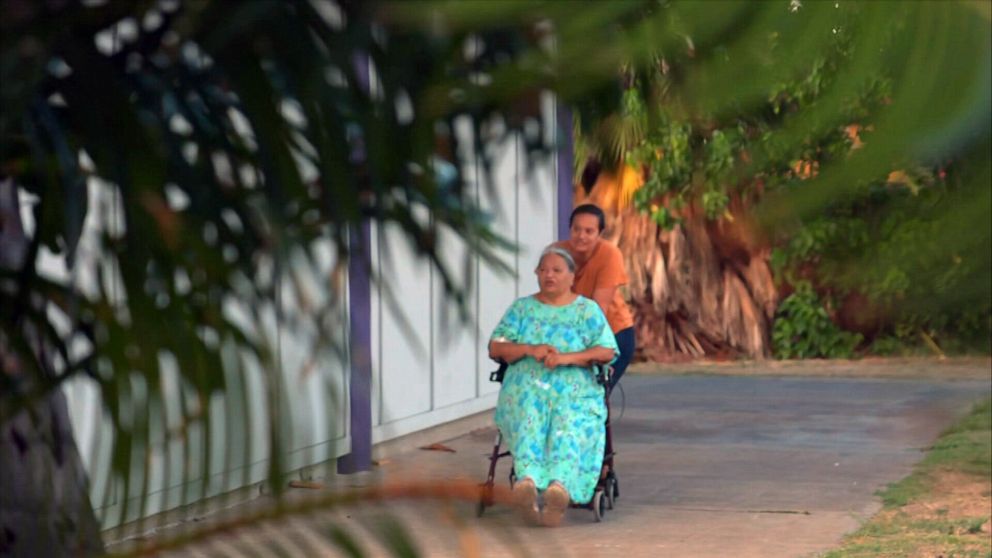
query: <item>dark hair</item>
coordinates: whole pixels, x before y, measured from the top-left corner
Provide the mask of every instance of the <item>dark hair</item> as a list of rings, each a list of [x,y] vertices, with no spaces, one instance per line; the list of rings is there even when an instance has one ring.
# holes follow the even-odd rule
[[[599,232],[602,232],[605,228],[605,215],[602,209],[593,204],[584,204],[575,208],[572,212],[569,219],[569,227],[571,227],[576,216],[580,214],[589,214],[597,217],[599,222]]]

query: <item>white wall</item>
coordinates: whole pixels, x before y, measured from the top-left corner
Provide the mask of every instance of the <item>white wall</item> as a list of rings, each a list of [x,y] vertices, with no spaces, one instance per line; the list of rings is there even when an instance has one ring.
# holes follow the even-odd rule
[[[470,193],[482,210],[492,213],[495,229],[522,249],[519,254],[505,254],[511,273],[499,272],[478,257],[468,255],[466,245],[449,230],[440,232],[441,255],[455,274],[455,280],[468,283],[470,323],[461,323],[444,294],[439,275],[418,258],[397,230],[372,227],[373,264],[392,289],[394,308],[383,285],[373,285],[371,303],[373,388],[372,403],[374,444],[495,407],[498,385],[488,381],[494,367],[485,352],[489,334],[513,299],[537,290],[533,270],[539,250],[556,239],[557,193],[554,156],[527,166],[521,137],[486,144],[494,163],[491,184],[485,179],[479,153],[473,152],[470,123],[466,120],[455,123],[463,151],[458,154]],[[146,486],[133,487],[126,498],[121,480],[109,477],[113,431],[103,412],[98,388],[93,380],[79,377],[63,385],[85,467],[90,473],[94,503],[106,527],[264,480],[267,473],[270,421],[264,395],[269,390],[259,362],[230,348],[224,351],[223,369],[204,372],[224,375],[238,395],[227,401],[215,396],[208,413],[211,456],[196,453],[209,432],[201,423],[188,426],[186,438],[166,440],[165,430],[174,431],[182,425],[182,409],[197,404],[168,354],[161,357],[162,429],[154,434]],[[228,300],[224,311],[266,339],[278,356],[281,384],[291,418],[284,455],[286,469],[303,468],[349,452],[348,359],[318,348],[316,328],[291,318],[328,299],[328,279],[336,262],[327,242],[318,242],[308,248],[316,263],[312,267],[297,255],[284,265],[308,294],[306,303],[282,290],[280,320],[273,305],[255,305],[250,301]],[[78,270],[70,276],[59,256],[44,254],[43,275],[75,283],[86,293],[97,289],[98,232],[122,226],[108,186],[98,183],[91,186],[90,209],[80,246]],[[346,296],[329,317],[339,325],[341,346],[347,346],[348,303]],[[545,102],[545,111],[553,116],[553,103]],[[121,513],[123,502],[129,503],[126,517]]]
[[[91,482],[91,498],[106,528],[264,480],[268,473],[270,415],[265,394],[271,392],[260,363],[250,355],[237,353],[232,345],[224,345],[221,369],[198,372],[225,376],[231,398],[212,397],[205,421],[184,421],[184,417],[200,406],[190,386],[184,383],[171,354],[159,353],[161,406],[139,398],[149,391],[141,379],[133,383],[131,393],[149,410],[151,447],[145,470],[135,469],[126,498],[123,480],[110,476],[113,429],[104,413],[99,388],[93,379],[79,375],[63,385],[78,447]],[[329,350],[329,341],[346,348],[348,324],[347,273],[340,278],[345,291],[327,311],[332,337],[321,343],[314,319],[294,319],[316,315],[315,309],[330,303],[330,278],[337,260],[329,241],[321,240],[308,247],[312,258],[309,263],[300,250],[283,265],[287,276],[280,291],[280,318],[273,304],[256,304],[231,297],[224,304],[225,315],[241,324],[246,333],[261,336],[277,358],[283,406],[288,416],[284,430],[283,469],[292,470],[328,461],[350,451],[347,357]],[[40,272],[47,277],[76,284],[84,294],[97,290],[98,234],[113,230],[118,212],[109,186],[96,180],[90,182],[90,207],[77,255],[76,272],[69,274],[61,257],[47,254],[40,264]],[[300,288],[305,301],[289,287],[289,275]],[[211,454],[204,454],[204,442],[209,430]],[[111,294],[116,290],[112,279],[104,286]],[[30,232],[30,213],[24,216]],[[106,271],[113,272],[113,266],[104,266]]]
[[[445,298],[440,279],[427,263],[416,259],[412,248],[393,231],[377,228],[372,232],[375,268],[390,285],[395,307],[389,304],[390,289],[380,285],[372,289],[373,443],[377,443],[495,407],[499,385],[489,382],[489,374],[495,367],[487,356],[486,345],[491,331],[514,298],[537,291],[533,271],[539,251],[556,239],[557,193],[554,156],[535,162],[528,171],[521,138],[516,136],[486,145],[493,162],[491,185],[485,179],[478,153],[473,152],[471,139],[472,129],[467,119],[454,125],[464,151],[458,154],[469,189],[481,209],[492,214],[494,229],[521,247],[520,253],[504,256],[512,272],[500,272],[473,255],[465,266],[466,248],[451,232],[441,231],[442,256],[457,273],[455,279],[466,280],[470,290],[468,302],[472,323],[461,323],[453,313],[454,302]]]

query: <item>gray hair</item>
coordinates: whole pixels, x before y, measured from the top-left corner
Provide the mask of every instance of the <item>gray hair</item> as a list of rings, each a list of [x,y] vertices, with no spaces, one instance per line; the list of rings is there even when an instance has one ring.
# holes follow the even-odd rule
[[[576,264],[570,253],[564,249],[553,245],[544,249],[541,254],[538,263],[538,267],[545,257],[552,254],[557,255],[563,258],[570,272],[573,273],[576,271]]]

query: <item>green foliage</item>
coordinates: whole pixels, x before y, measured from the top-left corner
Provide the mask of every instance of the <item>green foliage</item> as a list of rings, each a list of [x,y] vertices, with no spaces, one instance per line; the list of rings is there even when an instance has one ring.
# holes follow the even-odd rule
[[[784,299],[777,310],[772,332],[772,342],[775,355],[779,358],[849,358],[862,339],[861,335],[840,330],[831,320],[826,310],[808,282],[800,282],[793,293]]]
[[[846,6],[829,14],[827,20],[835,23],[821,53],[808,61],[808,66],[798,65],[794,69],[798,76],[768,84],[768,90],[761,100],[749,105],[733,104],[721,112],[703,113],[679,110],[685,101],[672,92],[677,73],[668,59],[663,59],[660,69],[646,70],[646,78],[657,85],[649,92],[660,107],[653,107],[658,116],[642,141],[629,147],[625,162],[645,170],[646,182],[635,198],[635,205],[639,210],[651,213],[659,224],[671,225],[681,220],[659,215],[667,205],[667,213],[677,215],[681,206],[698,203],[707,219],[714,220],[724,217],[732,196],[746,194],[758,183],[772,189],[795,182],[795,161],[819,162],[832,160],[850,151],[850,140],[844,132],[844,125],[868,117],[868,109],[879,106],[883,99],[887,81],[883,76],[868,80],[867,84],[848,90],[841,109],[827,118],[820,116],[803,137],[784,142],[780,131],[805,114],[818,112],[821,96],[829,92],[845,62],[850,62],[850,44],[856,28],[851,18],[859,9]],[[766,38],[764,64],[773,64],[780,59],[788,59],[789,54],[781,51],[782,33],[772,31]],[[721,50],[719,56],[729,61],[733,56]],[[807,15],[796,13],[795,19],[804,20]],[[632,90],[624,91],[625,100]]]
[[[874,338],[867,350],[871,354],[881,356],[901,356],[907,354],[907,341],[898,337],[891,335],[884,335]]]
[[[912,350],[929,338],[939,346],[992,352],[992,199],[989,195],[989,111],[988,8],[971,4],[807,2],[788,10],[770,3],[735,5],[726,17],[764,16],[764,32],[726,41],[718,39],[720,24],[706,30],[692,26],[693,16],[672,3],[659,13],[645,8],[641,20],[656,18],[694,32],[688,45],[664,43],[625,66],[627,88],[614,95],[614,110],[626,111],[632,91],[640,93],[651,120],[641,142],[628,146],[625,162],[645,171],[645,184],[634,196],[634,205],[665,229],[681,223],[687,207],[711,220],[723,219],[732,199],[752,204],[773,242],[772,263],[780,283],[813,280],[816,290],[839,298],[853,293],[867,297],[882,324],[879,334],[891,338],[876,347],[882,352]],[[932,43],[915,39],[933,33],[948,35]],[[896,185],[885,180],[895,170],[905,175]],[[904,345],[900,350],[890,346],[894,338]]]
[[[729,198],[726,193],[716,189],[707,190],[702,194],[701,201],[705,213],[708,219],[714,220],[725,211],[729,202]]]
[[[95,378],[112,422],[114,489],[145,498],[152,452],[175,434],[180,465],[194,462],[190,454],[233,456],[212,442],[218,431],[206,417],[219,416],[230,439],[245,437],[247,412],[267,419],[273,487],[281,475],[279,456],[293,421],[277,379],[265,375],[265,404],[247,400],[242,367],[248,361],[268,370],[274,348],[261,333],[242,326],[268,323],[280,288],[299,300],[310,300],[287,272],[289,261],[314,263],[313,242],[328,239],[331,253],[345,259],[367,220],[398,227],[435,269],[451,299],[462,300],[464,291],[440,259],[434,241],[441,226],[452,230],[493,265],[506,245],[475,209],[461,182],[444,186],[429,172],[439,139],[459,141],[449,130],[465,118],[477,132],[494,117],[504,122],[504,134],[519,131],[533,153],[543,148],[542,120],[523,111],[542,89],[553,88],[563,106],[573,106],[584,134],[615,163],[627,156],[648,169],[648,182],[634,201],[665,227],[679,222],[683,208],[697,206],[717,220],[731,201],[762,189],[761,218],[786,236],[858,198],[892,170],[962,161],[944,197],[914,205],[926,227],[885,215],[898,205],[885,205],[868,228],[884,247],[836,258],[832,273],[846,285],[855,274],[871,277],[872,296],[920,315],[904,331],[933,326],[930,317],[950,307],[945,327],[987,327],[990,298],[989,9],[984,3],[886,2],[842,3],[728,2],[718,10],[699,2],[560,2],[313,2],[305,0],[234,2],[12,2],[4,13],[0,70],[0,167],[31,199],[34,222],[24,260],[0,273],[0,351],[15,354],[27,378],[0,373],[2,419],[80,374]],[[41,253],[64,255],[72,268],[82,226],[90,214],[86,185],[93,181],[114,194],[114,217],[100,242],[99,292],[83,294],[73,284],[39,276],[34,264]],[[841,352],[852,341],[830,329],[811,289],[784,306],[781,322],[801,324],[778,338],[802,340],[804,352]],[[333,298],[308,316],[326,344],[340,331]],[[181,375],[183,395],[178,403],[161,389],[168,360]],[[814,235],[796,258],[781,257],[783,269],[818,253],[832,242]],[[365,88],[355,60],[370,57],[378,78],[375,93]],[[236,321],[222,308],[226,300],[239,300],[249,308],[247,320]],[[865,147],[853,151],[845,126],[860,124]],[[794,164],[801,159],[819,173],[798,177]],[[207,474],[189,465],[184,481]]]
[[[86,377],[97,385],[110,433],[99,438],[110,447],[100,458],[98,503],[116,501],[109,524],[142,516],[150,493],[174,488],[183,504],[265,477],[273,494],[283,491],[289,453],[306,424],[288,399],[279,351],[283,333],[299,334],[301,358],[321,374],[324,362],[346,362],[348,347],[342,324],[349,262],[378,280],[367,253],[355,250],[371,223],[400,231],[442,284],[445,297],[467,320],[466,289],[451,270],[478,257],[504,272],[511,246],[478,208],[463,179],[442,180],[434,170],[440,144],[453,155],[476,147],[484,123],[503,122],[487,129],[487,138],[522,137],[529,155],[546,153],[544,123],[536,111],[479,100],[468,78],[518,54],[528,44],[518,33],[449,33],[388,25],[379,9],[363,3],[258,0],[249,2],[70,2],[40,4],[5,1],[0,59],[0,193],[12,215],[27,215],[26,234],[6,238],[19,221],[5,212],[0,235],[0,423],[75,378]],[[442,228],[468,246],[463,262],[442,260],[437,240]],[[66,262],[65,279],[38,272],[44,255]],[[344,399],[333,388],[339,381],[321,377],[320,407]],[[78,248],[85,222],[96,223],[93,245]],[[464,140],[453,132],[455,121],[468,123],[476,139]],[[465,56],[466,47],[478,39],[486,46],[474,56]],[[530,101],[539,94],[533,90],[515,94]],[[217,445],[218,432],[237,443]],[[490,177],[488,161],[479,176]]]
[[[876,354],[898,354],[915,351],[930,338],[943,348],[952,352],[989,351],[992,308],[986,301],[963,303],[961,295],[976,287],[988,273],[989,255],[981,251],[956,252],[947,250],[947,224],[935,210],[954,202],[959,194],[953,181],[955,165],[936,169],[915,168],[901,174],[897,182],[874,181],[864,194],[834,205],[827,212],[781,234],[784,239],[772,253],[771,262],[774,273],[780,282],[793,283],[809,276],[815,277],[818,288],[842,296],[852,292],[864,295],[872,306],[880,327],[880,340],[872,344],[869,351]],[[937,307],[932,300],[959,301]],[[955,166],[970,164],[964,160]]]
[[[852,246],[862,249],[868,242],[868,223],[863,219],[849,216],[845,217],[837,217],[816,219],[792,233],[789,238],[772,250],[770,261],[773,272],[781,278],[791,282],[798,279],[795,273],[798,267],[808,263],[819,263],[824,255],[830,253],[830,249],[835,246]],[[832,268],[818,270],[818,279],[829,280]]]
[[[641,211],[649,212],[657,223],[666,229],[680,221],[673,212],[684,206],[691,184],[691,178],[694,166],[690,144],[691,125],[685,123],[657,126],[645,140],[627,152],[626,163],[637,168],[646,168],[646,183],[634,193],[634,205]],[[667,203],[657,203],[660,198],[667,198]]]
[[[564,84],[561,97],[574,103],[584,139],[608,137],[615,129],[613,115],[647,114],[644,134],[616,135],[617,141],[591,141],[584,149],[610,166],[624,161],[644,169],[646,182],[634,198],[635,205],[665,227],[679,223],[687,207],[714,220],[728,214],[720,211],[729,201],[749,203],[772,237],[787,238],[819,219],[862,219],[858,212],[839,215],[837,209],[876,191],[890,172],[957,166],[958,175],[942,203],[910,202],[933,226],[903,220],[896,206],[882,205],[867,225],[837,232],[857,236],[881,230],[881,222],[889,214],[892,234],[870,235],[838,274],[863,273],[879,298],[888,298],[899,306],[954,305],[988,308],[992,300],[992,265],[987,256],[992,239],[989,144],[992,99],[989,6],[983,3],[885,2],[728,2],[716,13],[692,2],[606,2],[586,6],[579,18],[567,3],[538,3],[499,10],[469,0],[446,12],[451,25],[477,25],[481,22],[548,21],[557,32],[561,49],[543,59]],[[921,289],[907,288],[907,281],[942,273],[956,254],[964,263],[948,274],[937,292],[927,277]],[[543,71],[513,73],[523,83],[544,83]],[[918,249],[917,236],[940,241],[941,250]],[[885,247],[875,246],[880,236],[888,239]],[[615,147],[627,144],[622,158]],[[908,182],[913,193],[921,185]],[[888,261],[901,258],[905,266]]]

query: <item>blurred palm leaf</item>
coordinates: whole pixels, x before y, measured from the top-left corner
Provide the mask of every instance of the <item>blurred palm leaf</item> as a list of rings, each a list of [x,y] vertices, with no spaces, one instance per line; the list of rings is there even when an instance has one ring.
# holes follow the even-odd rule
[[[24,215],[23,257],[4,263],[0,284],[0,349],[4,356],[0,417],[5,425],[67,382],[84,375],[97,384],[106,415],[109,454],[95,455],[98,505],[119,502],[107,524],[143,518],[156,495],[178,480],[179,497],[166,505],[191,503],[257,479],[260,463],[274,495],[283,491],[297,418],[279,363],[281,330],[311,338],[310,358],[345,358],[342,279],[349,258],[368,265],[369,254],[354,251],[351,242],[368,219],[401,229],[417,252],[429,261],[465,317],[465,285],[458,283],[436,249],[437,228],[444,227],[463,239],[475,255],[501,270],[509,243],[492,229],[457,180],[440,182],[433,171],[441,138],[458,154],[457,136],[436,134],[439,121],[450,131],[456,118],[467,117],[477,130],[500,112],[497,106],[456,102],[460,90],[434,88],[439,76],[469,76],[518,48],[512,41],[491,41],[487,58],[465,59],[466,35],[437,36],[420,31],[387,33],[369,6],[321,1],[44,3],[4,0],[0,142],[5,195],[13,191],[13,221]],[[541,119],[516,110],[500,133],[509,134]],[[325,407],[341,400],[330,378],[320,381]],[[64,275],[38,263],[48,254],[65,258]],[[395,551],[409,553],[403,539],[395,539]],[[96,238],[82,237],[88,219]],[[547,148],[538,141],[529,141],[531,151]],[[218,480],[216,471],[235,471]]]
[[[246,460],[258,447],[218,448],[215,439],[265,426],[271,487],[281,490],[280,446],[293,429],[278,375],[263,375],[266,397],[260,408],[246,396],[255,377],[222,371],[271,368],[277,347],[266,328],[286,316],[286,300],[311,310],[296,327],[318,328],[322,342],[311,350],[342,350],[329,319],[342,299],[315,300],[294,276],[324,249],[340,258],[354,257],[349,241],[366,218],[397,225],[433,264],[456,301],[462,292],[436,253],[434,227],[449,226],[490,263],[506,245],[467,200],[458,183],[443,189],[428,171],[436,149],[435,123],[467,115],[479,131],[491,116],[504,115],[506,133],[523,127],[535,92],[549,87],[577,110],[583,135],[614,162],[661,122],[682,121],[706,130],[766,110],[769,91],[807,77],[842,34],[845,57],[831,79],[809,82],[810,97],[762,119],[770,123],[738,178],[752,177],[791,164],[820,139],[850,124],[853,116],[871,131],[853,154],[824,162],[816,177],[768,196],[760,210],[771,227],[783,227],[863,193],[866,182],[912,163],[965,162],[950,201],[933,209],[947,249],[924,257],[937,262],[951,252],[989,259],[990,9],[986,2],[677,2],[673,1],[340,3],[313,1],[40,3],[4,0],[0,68],[0,166],[32,200],[26,256],[0,275],[3,352],[18,356],[20,375],[2,374],[2,421],[76,374],[86,373],[98,383],[113,429],[114,450],[109,462],[124,495],[137,494],[139,516],[150,485],[148,454],[165,446],[189,487],[182,501],[196,501],[206,493],[210,460]],[[34,262],[46,250],[75,260],[85,219],[96,212],[86,190],[104,192],[96,292],[80,292],[69,278],[40,277]],[[989,264],[975,266],[955,304],[989,302]],[[859,112],[857,101],[881,75],[890,85],[883,104]],[[184,397],[166,394],[160,387],[178,374]],[[327,529],[325,535],[350,552],[349,541]],[[368,59],[376,79],[366,84],[363,61]],[[645,101],[643,108],[629,106],[632,89]],[[413,218],[421,208],[433,215],[428,223]],[[395,549],[406,553],[407,542],[397,538]],[[224,310],[232,300],[242,313]]]
[[[763,181],[802,160],[817,159],[818,172],[800,186],[772,189],[756,210],[769,231],[787,232],[797,221],[826,214],[831,208],[865,196],[871,183],[893,171],[917,165],[929,167],[956,165],[969,169],[948,192],[949,200],[932,209],[931,217],[942,223],[940,248],[916,270],[940,272],[951,254],[967,254],[975,264],[966,289],[908,302],[958,305],[966,300],[988,307],[991,300],[989,263],[990,227],[988,142],[992,125],[992,41],[990,8],[987,2],[804,2],[799,0],[768,2],[690,2],[645,0],[579,4],[552,2],[513,3],[501,10],[482,2],[436,3],[452,29],[538,24],[554,31],[555,50],[533,50],[496,72],[497,80],[525,87],[549,83],[576,108],[585,149],[612,166],[645,134],[628,120],[630,91],[637,91],[646,102],[647,131],[686,122],[698,131],[692,147],[702,153],[713,130],[758,129],[760,137],[747,139],[747,153],[732,175],[717,178],[724,185]],[[838,138],[851,123],[861,124],[863,145],[843,156],[815,151]],[[628,126],[613,125],[612,141],[603,141],[597,129],[604,122],[628,122]],[[782,102],[768,94],[789,86],[800,92]],[[430,11],[397,7],[413,21]],[[495,88],[491,98],[505,99],[507,89]],[[869,255],[863,263],[880,264]]]

